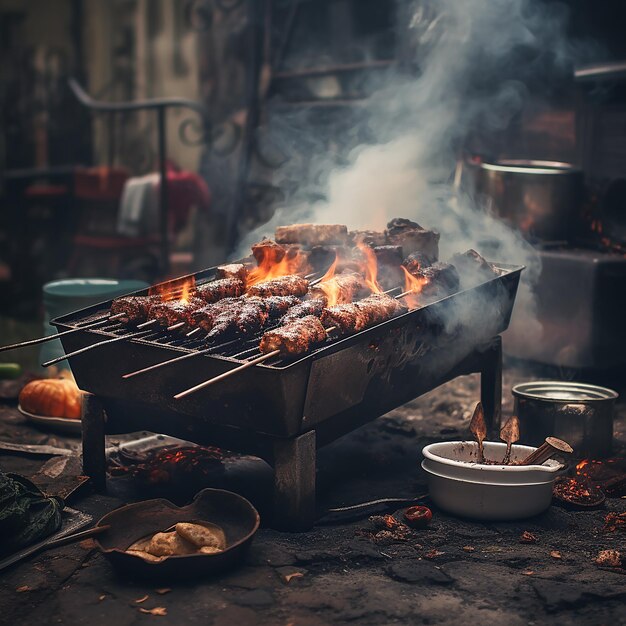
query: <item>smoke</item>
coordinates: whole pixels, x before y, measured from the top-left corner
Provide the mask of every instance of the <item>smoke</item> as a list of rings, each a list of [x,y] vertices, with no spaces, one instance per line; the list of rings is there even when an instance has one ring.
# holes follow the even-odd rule
[[[304,221],[323,223],[346,223],[350,228],[382,229],[391,217],[407,217],[441,233],[441,256],[444,260],[452,254],[473,247],[493,261],[526,265],[523,288],[518,296],[516,311],[527,320],[526,333],[540,330],[527,325],[534,323],[534,301],[529,286],[535,282],[541,269],[538,255],[519,235],[484,211],[471,196],[462,194],[451,183],[459,155],[468,136],[492,133],[505,128],[526,103],[530,90],[549,92],[554,76],[564,77],[584,50],[566,40],[567,10],[563,5],[532,0],[423,0],[404,4],[401,16],[409,35],[413,75],[390,71],[358,114],[350,120],[363,131],[367,139],[359,144],[358,132],[347,132],[335,141],[343,144],[344,151],[332,151],[316,137],[317,128],[307,126],[307,113],[272,118],[275,144],[288,156],[296,152],[296,144],[310,156],[304,168],[300,158],[288,159],[273,178],[283,192],[285,200],[269,222],[245,238],[239,253],[263,235],[271,236],[276,224]]]

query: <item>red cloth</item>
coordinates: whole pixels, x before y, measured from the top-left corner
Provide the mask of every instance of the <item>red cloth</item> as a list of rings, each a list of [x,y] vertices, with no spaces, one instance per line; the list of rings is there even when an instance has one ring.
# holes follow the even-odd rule
[[[172,164],[167,163],[167,180],[168,202],[171,232],[178,232],[187,224],[192,206],[197,206],[200,211],[209,211],[211,202],[211,194],[207,184],[199,174],[187,171],[182,171]]]

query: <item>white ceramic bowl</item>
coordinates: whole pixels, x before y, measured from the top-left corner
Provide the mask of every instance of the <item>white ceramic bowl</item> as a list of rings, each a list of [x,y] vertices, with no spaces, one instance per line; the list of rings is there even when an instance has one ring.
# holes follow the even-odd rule
[[[478,445],[474,442],[457,441],[431,444],[423,448],[422,468],[427,472],[430,497],[439,508],[450,513],[464,517],[483,520],[511,520],[527,518],[538,514],[549,508],[552,498],[552,486],[557,471],[563,467],[558,461],[550,460],[541,465],[520,466],[504,465],[477,465]],[[484,442],[485,458],[492,460],[502,460],[505,454],[507,444]],[[519,445],[513,445],[511,460],[521,460],[537,448]]]

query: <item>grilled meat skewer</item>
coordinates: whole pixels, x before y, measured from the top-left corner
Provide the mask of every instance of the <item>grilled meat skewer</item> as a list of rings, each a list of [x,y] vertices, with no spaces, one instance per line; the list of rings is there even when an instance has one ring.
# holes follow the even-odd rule
[[[162,302],[153,306],[150,311],[151,318],[156,320],[159,325],[169,327],[182,322],[188,325],[192,315],[197,309],[207,306],[204,300],[194,297],[187,301],[177,300]]]
[[[247,296],[253,296],[266,297],[274,295],[278,295],[285,296],[289,295],[296,296],[303,296],[307,294],[309,287],[309,281],[297,275],[288,275],[279,278],[257,283],[249,287],[247,291]]]
[[[228,297],[237,297],[242,295],[245,290],[245,285],[240,279],[232,278],[222,278],[196,287],[193,295],[203,300],[207,303],[213,303]]]
[[[265,354],[278,350],[282,356],[305,354],[325,341],[327,334],[319,318],[312,315],[292,319],[278,328],[265,332],[259,344],[259,350]]]
[[[304,301],[290,308],[282,318],[281,320],[281,324],[286,324],[303,317],[310,316],[321,317],[322,314],[326,305],[326,298],[315,298],[313,299]]]
[[[145,322],[149,318],[152,308],[162,302],[161,296],[156,295],[151,296],[125,296],[114,299],[110,310],[112,315],[122,314],[124,316],[119,320],[126,325],[136,325]]]
[[[355,333],[394,317],[406,311],[407,307],[394,298],[382,293],[378,293],[369,296],[360,301],[349,304],[342,304],[324,309],[321,320],[324,325],[337,327],[341,334]]]

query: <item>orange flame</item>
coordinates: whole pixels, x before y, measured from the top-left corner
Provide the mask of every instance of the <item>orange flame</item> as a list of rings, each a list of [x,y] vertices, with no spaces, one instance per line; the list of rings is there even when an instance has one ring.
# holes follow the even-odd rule
[[[365,258],[364,273],[366,286],[374,293],[381,293],[383,291],[377,281],[378,267],[377,257],[373,249],[362,243],[357,244],[358,249],[362,252]]]
[[[249,287],[258,283],[293,274],[307,274],[310,268],[307,255],[303,250],[295,249],[288,249],[285,253],[282,249],[268,248],[263,251],[263,255],[257,267],[252,269],[248,274],[246,278],[246,286]]]
[[[159,295],[163,301],[179,300],[184,303],[188,302],[195,290],[196,281],[194,276],[186,276],[181,278],[176,279],[150,287],[149,291],[149,295]]]
[[[417,277],[413,275],[403,266],[400,266],[404,273],[405,283],[404,292],[413,292],[402,299],[410,309],[418,308],[421,304],[419,296],[424,287],[429,281],[423,277]]]
[[[326,306],[333,306],[339,303],[340,289],[336,280],[334,280],[339,257],[336,253],[335,259],[327,271],[321,279],[319,287],[325,294],[327,301]]]

